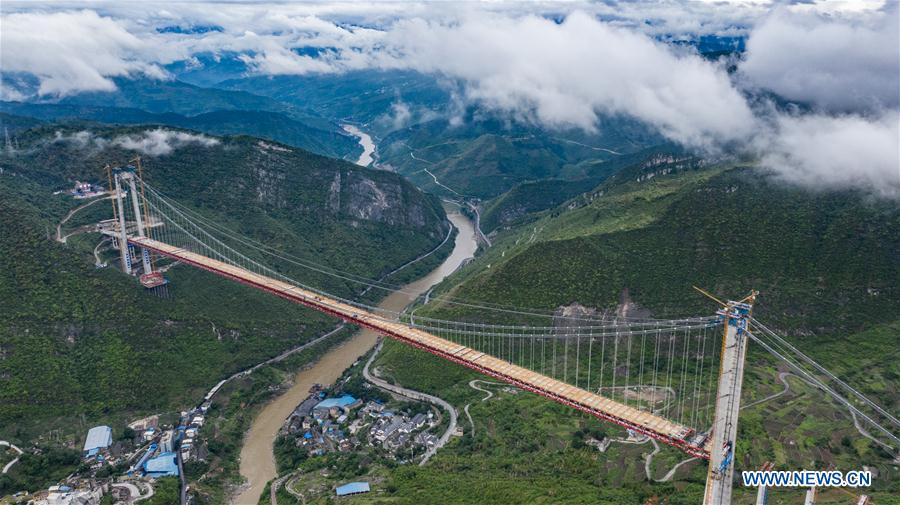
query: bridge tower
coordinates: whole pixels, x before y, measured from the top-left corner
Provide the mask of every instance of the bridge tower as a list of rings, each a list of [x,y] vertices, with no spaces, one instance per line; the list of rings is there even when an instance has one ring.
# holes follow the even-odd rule
[[[715,414],[709,444],[710,460],[703,505],[731,505],[734,464],[734,455],[747,344],[749,339],[747,332],[751,311],[757,294],[754,290],[747,298],[740,301],[730,301],[717,312],[723,319],[724,332],[722,344]]]
[[[131,199],[132,207],[137,235],[146,238],[148,225],[145,221],[148,212],[144,204],[143,215],[137,184],[140,180],[133,165],[122,168],[112,169],[112,177],[114,183],[118,224],[118,239],[123,271],[129,274],[134,274],[134,266],[132,262],[131,248],[128,242],[127,224],[124,211],[125,205],[124,200],[126,196],[123,192],[123,186],[127,184]],[[167,283],[161,272],[153,271],[153,264],[148,250],[141,247],[141,263],[142,269],[140,277],[141,284],[148,289],[156,288]],[[132,160],[137,163],[137,170],[140,171],[140,159]]]
[[[122,170],[121,168],[112,169],[112,178],[114,182],[115,200],[116,200],[114,210],[117,210],[116,214],[117,224],[117,239],[119,247],[122,270],[129,275],[133,273],[132,268],[132,262],[128,244],[124,204],[124,199],[125,195],[123,193],[120,174]]]

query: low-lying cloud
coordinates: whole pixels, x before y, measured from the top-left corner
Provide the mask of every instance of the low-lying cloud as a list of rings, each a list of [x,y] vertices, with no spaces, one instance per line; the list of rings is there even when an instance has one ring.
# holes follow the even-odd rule
[[[699,151],[750,154],[791,182],[812,186],[861,188],[886,196],[900,196],[898,113],[900,106],[899,7],[876,0],[806,4],[775,8],[758,2],[707,3],[685,0],[668,3],[611,1],[593,4],[499,4],[471,5],[363,3],[357,4],[180,4],[176,15],[163,4],[105,4],[106,17],[92,10],[67,10],[60,12],[19,12],[3,15],[2,54],[5,72],[34,74],[41,94],[61,96],[87,90],[113,90],[111,77],[143,75],[166,78],[161,66],[202,53],[236,53],[254,74],[276,75],[344,72],[363,69],[416,70],[451,84],[455,108],[472,104],[546,127],[594,129],[602,115],[626,114],[658,129],[665,137]],[[738,73],[730,75],[721,63],[704,60],[691,49],[660,42],[655,36],[680,37],[703,34],[749,35],[745,57],[737,63]],[[158,131],[120,142],[150,155],[165,155],[185,139]],[[746,99],[761,89],[801,104],[800,112],[782,112],[764,101]],[[400,125],[413,120],[416,113],[400,102],[383,118]],[[192,26],[206,23],[216,30],[155,30],[162,25]]]
[[[153,60],[151,55],[156,48],[124,28],[121,23],[90,10],[47,13],[42,12],[9,14],[2,17],[3,32],[0,36],[3,73],[22,72],[32,74],[39,80],[38,92],[42,95],[62,96],[81,91],[111,91],[116,89],[111,77],[141,74],[162,79],[167,75]]]
[[[876,118],[866,118],[858,115],[830,116],[816,114],[799,116],[784,115],[778,118],[776,128],[759,142],[757,147],[764,165],[774,170],[779,177],[787,181],[809,187],[834,188],[865,188],[879,196],[896,199],[900,196],[900,115],[894,110]]]
[[[204,147],[213,147],[220,143],[219,139],[200,134],[158,128],[151,130],[146,130],[136,134],[120,135],[111,139],[97,135],[90,131],[84,130],[68,134],[57,133],[52,141],[73,144],[79,148],[104,149],[110,147],[116,147],[137,152],[149,156],[164,156],[170,154],[175,150],[192,144]]]
[[[219,144],[219,140],[205,135],[169,130],[160,128],[152,130],[148,130],[138,135],[117,136],[111,143],[122,148],[139,152],[149,156],[161,156],[171,154],[174,150],[191,144],[195,144],[205,147],[211,147]]]
[[[777,11],[754,29],[747,43],[746,59],[740,65],[741,73],[756,86],[774,92],[787,99],[807,103],[821,109],[837,112],[862,111],[876,111],[886,107],[896,108],[900,103],[900,22],[896,9],[891,13],[867,18],[868,24],[858,20],[841,20],[813,14],[798,15],[782,10]]]
[[[383,44],[392,51],[376,54],[375,64],[382,68],[406,68],[445,76],[463,82],[467,99],[488,108],[508,112],[518,117],[554,127],[577,127],[587,130],[594,128],[601,114],[627,114],[659,128],[663,135],[693,147],[709,148],[734,141],[752,132],[754,118],[744,99],[731,84],[724,70],[692,53],[677,54],[662,44],[642,34],[603,23],[584,13],[575,12],[559,23],[538,16],[526,16],[514,19],[477,16],[458,23],[448,23],[411,20],[399,22],[386,36]]]

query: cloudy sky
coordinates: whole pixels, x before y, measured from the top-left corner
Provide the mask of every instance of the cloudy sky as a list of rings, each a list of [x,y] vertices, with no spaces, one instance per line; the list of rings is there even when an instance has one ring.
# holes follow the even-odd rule
[[[603,114],[626,114],[656,127],[666,138],[706,153],[734,152],[754,156],[784,180],[816,187],[856,187],[881,196],[900,199],[900,10],[895,0],[809,0],[801,1],[609,0],[601,2],[459,3],[381,2],[313,3],[197,2],[2,2],[0,54],[4,78],[0,91],[5,99],[28,99],[14,83],[24,75],[32,76],[43,98],[115,89],[113,77],[171,78],[164,65],[193,59],[196,54],[238,54],[252,74],[275,75],[346,72],[365,68],[415,70],[460,83],[464,101],[551,127],[593,129]],[[725,63],[702,59],[693,48],[673,42],[703,35],[745,38],[746,49],[733,73],[726,72]],[[775,98],[800,104],[795,108],[776,107]],[[306,56],[302,48],[320,48],[318,57]],[[184,34],[158,29],[178,26]]]

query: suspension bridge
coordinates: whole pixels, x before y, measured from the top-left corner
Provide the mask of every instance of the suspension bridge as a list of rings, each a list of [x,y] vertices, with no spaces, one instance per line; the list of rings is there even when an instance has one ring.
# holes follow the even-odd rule
[[[189,265],[363,327],[458,364],[649,437],[709,462],[705,504],[730,504],[740,401],[748,343],[752,340],[797,371],[803,378],[838,401],[882,437],[879,443],[892,451],[899,442],[900,420],[827,370],[752,316],[756,292],[742,300],[722,302],[714,315],[664,320],[578,312],[564,314],[515,308],[438,296],[430,300],[511,315],[523,324],[493,324],[475,321],[455,321],[385,310],[354,298],[354,286],[391,292],[399,287],[372,280],[281,251],[237,233],[169,197],[143,180],[140,165],[109,170],[114,218],[104,230],[119,251],[122,271],[139,277],[144,288],[163,289],[167,281],[155,262],[166,259]]]

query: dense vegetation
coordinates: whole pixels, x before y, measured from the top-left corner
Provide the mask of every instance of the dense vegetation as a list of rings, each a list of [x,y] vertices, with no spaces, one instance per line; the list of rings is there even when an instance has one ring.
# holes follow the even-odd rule
[[[105,183],[104,163],[124,163],[136,154],[108,142],[122,135],[140,136],[147,127],[113,128],[78,122],[40,127],[38,119],[77,118],[109,123],[152,123],[190,128],[212,134],[249,133],[287,145],[266,145],[251,137],[224,137],[217,146],[184,145],[172,154],[145,159],[146,178],[169,195],[220,222],[281,249],[367,277],[378,277],[439,243],[446,233],[438,204],[392,174],[367,171],[291,148],[300,147],[343,157],[357,148],[323,117],[358,120],[379,140],[380,160],[429,190],[487,199],[481,227],[498,233],[493,246],[439,289],[470,300],[549,309],[576,302],[599,308],[614,308],[624,294],[657,316],[707,313],[713,306],[690,288],[697,284],[727,298],[754,288],[762,291],[756,314],[893,411],[897,402],[900,263],[900,210],[896,204],[849,192],[811,192],[789,187],[744,164],[713,165],[667,148],[642,149],[662,142],[642,125],[606,117],[596,133],[552,132],[450,107],[452,94],[429,77],[410,72],[352,72],[347,74],[245,78],[219,84],[237,91],[202,88],[176,81],[119,80],[116,93],[88,93],[41,106],[4,103],[1,110],[34,117],[0,116],[22,146],[0,159],[0,375],[0,432],[16,441],[33,439],[63,425],[62,439],[76,444],[88,425],[105,421],[119,430],[125,417],[193,403],[214,381],[331,328],[326,318],[200,272],[178,267],[170,271],[172,298],[160,299],[141,293],[133,281],[112,270],[94,270],[90,253],[99,236],[79,234],[64,247],[50,240],[54,225],[75,204],[51,193],[78,180]],[[353,498],[361,502],[384,500],[404,503],[560,503],[641,503],[651,496],[664,496],[671,505],[699,502],[706,467],[688,462],[670,483],[648,482],[643,459],[652,446],[614,443],[605,454],[585,445],[589,438],[624,438],[623,431],[530,394],[499,390],[489,402],[467,382],[485,377],[390,341],[376,363],[391,381],[441,396],[460,408],[463,432],[425,466],[382,467],[372,494]],[[788,377],[791,392],[742,413],[737,453],[739,469],[757,468],[766,460],[782,468],[877,468],[875,501],[888,504],[898,493],[897,471],[883,451],[858,435],[846,413],[801,382]],[[213,408],[207,428],[209,461],[187,467],[200,503],[220,503],[236,480],[240,438],[258,407],[290,371],[323,350],[315,349],[228,385]],[[77,453],[49,451],[26,459],[0,481],[0,492],[48,483],[76,467]],[[280,468],[301,466],[342,483],[369,472],[354,454],[309,460],[282,441],[275,445]],[[751,353],[745,395],[754,401],[781,390],[780,366],[755,348]],[[432,303],[419,313],[463,319],[510,321],[510,317]],[[294,269],[313,283],[342,294],[358,292],[359,286]],[[655,457],[651,472],[658,479],[684,456],[665,447]],[[102,203],[78,215],[69,228],[107,217]],[[440,260],[436,254],[390,279],[398,283]],[[364,188],[371,183],[395,201],[380,209]],[[737,503],[752,503],[752,490],[737,489]],[[165,484],[157,500],[164,502],[173,484]],[[295,500],[282,489],[277,496],[282,504]],[[77,135],[87,130],[106,143]],[[408,106],[408,119],[391,108]],[[356,376],[345,387],[364,388]],[[461,413],[468,404],[474,427]]]
[[[63,138],[79,130],[53,127],[20,134],[20,150],[0,158],[0,298],[3,308],[0,329],[0,432],[14,442],[24,442],[61,427],[59,438],[78,444],[88,426],[106,421],[118,431],[125,417],[193,405],[206,389],[225,376],[309,339],[334,326],[331,319],[197,270],[181,267],[169,269],[170,298],[158,298],[143,292],[133,280],[112,269],[95,269],[91,251],[100,237],[92,232],[70,238],[66,247],[50,239],[61,216],[81,203],[51,192],[69,187],[75,179],[105,183],[102,164],[127,162],[135,153],[107,144],[85,145],[55,138],[57,130]],[[168,155],[144,159],[146,177],[167,194],[209,216],[270,243],[367,277],[376,277],[436,246],[447,235],[441,207],[395,175],[369,170],[296,150],[268,150],[254,138],[222,138],[216,146],[185,145]],[[361,187],[378,187],[395,200],[378,214],[359,214],[370,203]],[[64,231],[106,216],[108,204],[98,203],[65,225]],[[349,182],[340,195],[344,205],[328,207],[326,194],[337,172]],[[97,139],[141,134],[142,128],[92,128]],[[344,294],[360,288],[337,282],[330,286]],[[354,187],[353,181],[370,181]],[[405,271],[394,279],[401,283]]]
[[[473,107],[464,108],[455,100],[453,87],[432,76],[410,71],[376,71],[367,70],[343,73],[339,75],[313,74],[303,76],[245,77],[220,82],[217,86],[259,94],[325,117],[344,118],[363,125],[378,143],[379,163],[405,175],[422,188],[446,196],[466,195],[484,199],[495,197],[523,182],[554,178],[569,180],[592,179],[596,182],[611,173],[609,161],[663,142],[662,138],[645,125],[623,117],[603,117],[594,132],[549,130],[527,122],[510,121],[507,116],[490,113]],[[426,169],[435,175],[441,183],[437,185]],[[228,66],[234,63],[224,61],[218,65]]]
[[[538,212],[555,207],[566,201],[595,187],[598,181],[594,179],[584,179],[572,181],[553,179],[548,179],[531,182],[521,183],[498,197],[489,201],[482,213],[481,228],[485,233],[489,233],[502,226],[517,225],[534,217]]]
[[[754,170],[691,169],[639,181],[625,171],[591,193],[568,204],[572,209],[554,213],[507,235],[479,262],[457,277],[466,279],[455,295],[482,301],[503,300],[510,305],[545,309],[576,302],[596,307],[616,306],[625,288],[633,300],[660,315],[698,313],[709,309],[704,298],[694,295],[691,285],[703,286],[723,296],[734,296],[755,287],[762,292],[757,314],[779,325],[822,335],[844,330],[857,331],[892,319],[891,306],[897,301],[900,270],[898,262],[900,211],[894,202],[870,201],[855,193],[811,193],[774,182]],[[662,175],[661,167],[651,169]]]
[[[736,296],[754,287],[763,291],[756,312],[815,357],[888,408],[896,410],[898,364],[896,307],[900,282],[900,210],[894,202],[875,201],[854,193],[810,192],[788,186],[748,167],[707,167],[688,161],[646,163],[626,169],[593,191],[531,218],[532,222],[500,234],[493,247],[441,287],[461,298],[548,309],[575,302],[602,308],[615,307],[626,288],[631,298],[657,315],[699,314],[712,309],[706,300],[691,292],[691,284],[703,285],[722,297]],[[405,386],[438,394],[460,408],[469,403],[476,430],[441,451],[427,467],[402,467],[392,471],[385,492],[401,503],[429,502],[462,503],[474,492],[496,503],[641,503],[649,496],[663,496],[671,503],[697,503],[703,490],[705,466],[686,463],[671,483],[648,483],[641,459],[652,447],[613,444],[605,454],[583,445],[585,432],[593,429],[595,420],[528,394],[502,395],[481,403],[484,394],[466,385],[476,374],[400,344],[388,343],[377,365]],[[846,411],[814,389],[788,376],[792,388],[784,397],[747,409],[741,418],[737,468],[757,468],[765,461],[774,461],[778,469],[809,468],[859,469],[864,464],[876,467],[880,475],[870,494],[890,504],[899,483],[889,455],[859,434]],[[752,348],[744,397],[748,403],[782,390],[778,366],[767,353]],[[438,303],[418,312],[481,320],[490,314]],[[683,458],[675,450],[665,449],[654,457],[653,474],[658,478]],[[752,503],[754,492],[737,487],[736,503]],[[780,500],[798,500],[797,491],[786,490],[777,495]],[[619,428],[603,427],[607,436],[622,437]],[[822,498],[848,499],[836,491]]]
[[[450,196],[465,195],[483,199],[492,198],[523,182],[559,178],[567,180],[592,179],[595,183],[614,171],[618,157],[662,142],[658,136],[649,132],[647,128],[633,121],[614,117],[605,118],[596,133],[588,134],[578,131],[547,131],[536,126],[522,125],[468,110],[462,119],[463,127],[450,124],[443,118],[414,125],[388,134],[379,145],[381,163],[392,167],[426,189]],[[439,185],[428,172],[439,180]]]
[[[25,489],[32,489],[36,486],[46,486],[64,478],[78,468],[81,463],[81,453],[75,450],[50,446],[42,446],[39,453],[26,453],[20,456],[18,461],[7,474],[0,475],[0,496],[13,493]]]

